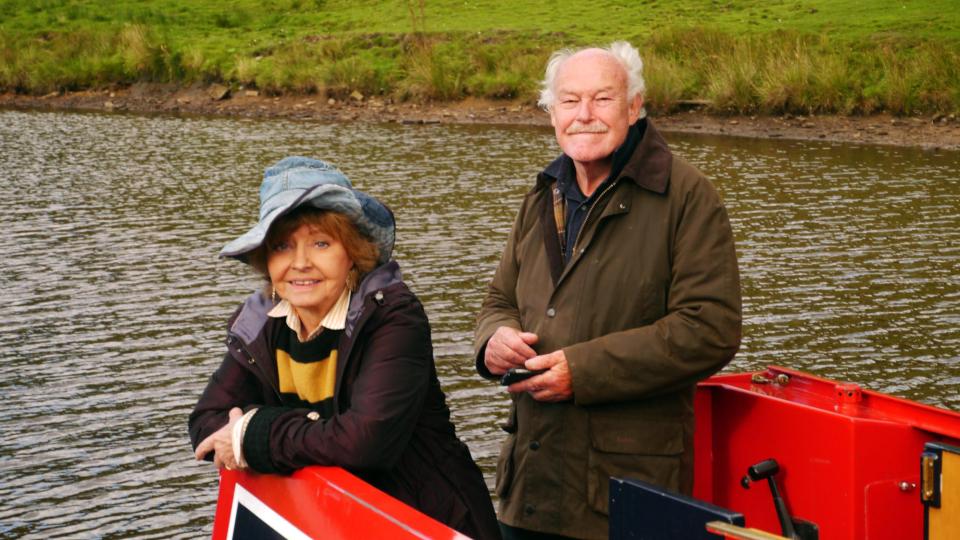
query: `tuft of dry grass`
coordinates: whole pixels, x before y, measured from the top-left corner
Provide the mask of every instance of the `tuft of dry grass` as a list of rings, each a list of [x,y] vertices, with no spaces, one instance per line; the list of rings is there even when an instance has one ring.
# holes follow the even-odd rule
[[[70,31],[11,32],[0,28],[0,89],[34,93],[100,87],[144,81],[173,82],[216,81],[231,85],[254,85],[269,93],[324,93],[341,97],[354,93],[418,100],[456,100],[471,96],[536,101],[540,77],[549,53],[563,46],[590,45],[560,33],[508,31],[426,33],[422,27],[411,33],[349,33],[288,35],[274,25],[270,40],[252,36],[246,49],[208,47],[197,41],[178,42],[164,33],[170,23],[162,11],[144,8],[133,22],[80,27]],[[646,64],[647,106],[656,112],[672,112],[682,100],[707,101],[714,113],[829,113],[852,114],[884,111],[895,114],[960,112],[960,46],[889,34],[855,43],[841,42],[830,35],[781,31],[736,35],[714,28],[678,26],[636,39]],[[215,28],[236,29],[250,23],[254,12],[218,13]],[[416,14],[423,10],[414,2]]]

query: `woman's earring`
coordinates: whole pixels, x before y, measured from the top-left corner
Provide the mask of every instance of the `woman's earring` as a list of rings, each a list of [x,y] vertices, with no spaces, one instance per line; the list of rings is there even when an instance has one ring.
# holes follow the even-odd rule
[[[358,286],[359,276],[359,272],[355,266],[348,273],[346,281],[346,285],[348,289],[352,292],[356,291]]]
[[[272,287],[272,293],[271,297],[272,301],[274,304],[277,303],[277,295],[276,288],[274,287]]]

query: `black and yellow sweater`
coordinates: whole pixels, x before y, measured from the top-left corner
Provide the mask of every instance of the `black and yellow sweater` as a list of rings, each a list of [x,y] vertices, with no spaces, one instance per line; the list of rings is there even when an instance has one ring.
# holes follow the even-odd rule
[[[332,417],[334,410],[333,396],[335,384],[337,360],[337,345],[343,330],[325,329],[314,338],[304,342],[300,342],[294,330],[287,328],[280,333],[276,348],[276,357],[279,388],[284,405],[292,407],[305,407],[318,411],[324,419]]]

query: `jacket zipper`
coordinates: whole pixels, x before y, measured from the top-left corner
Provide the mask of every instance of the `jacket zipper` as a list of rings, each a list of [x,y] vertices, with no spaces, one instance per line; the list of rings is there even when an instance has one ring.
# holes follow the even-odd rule
[[[334,389],[335,403],[339,402],[340,390],[340,386],[345,375],[348,361],[360,332],[377,308],[368,308],[365,303],[372,298],[381,307],[384,301],[383,288],[379,288],[373,296],[369,293],[366,295],[360,316],[352,327],[350,337],[347,338],[346,346],[343,351],[338,351],[338,363],[343,359],[342,367],[338,366],[338,376],[335,382]]]
[[[583,223],[575,239],[575,241],[572,247],[573,251],[571,254],[572,258],[576,256],[576,251],[582,234],[588,223],[593,210],[605,195],[609,192],[617,185],[619,181],[615,181],[615,182],[606,187],[599,195],[594,203],[588,211]]]

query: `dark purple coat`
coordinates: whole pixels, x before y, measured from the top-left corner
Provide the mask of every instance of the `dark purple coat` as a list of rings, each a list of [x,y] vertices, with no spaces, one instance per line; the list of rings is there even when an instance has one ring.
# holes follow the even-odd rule
[[[226,424],[230,408],[260,408],[246,429],[243,454],[251,468],[259,472],[285,474],[309,465],[341,466],[389,494],[469,536],[480,538],[499,538],[493,507],[481,474],[465,445],[457,438],[435,370],[429,324],[421,303],[401,280],[398,265],[393,261],[369,273],[351,299],[346,325],[338,346],[338,362],[334,398],[336,414],[328,420],[310,420],[311,409],[286,407],[281,403],[274,352],[277,335],[286,329],[284,320],[266,316],[273,304],[259,293],[252,295],[229,321],[228,351],[189,418],[189,430],[193,447]]]

